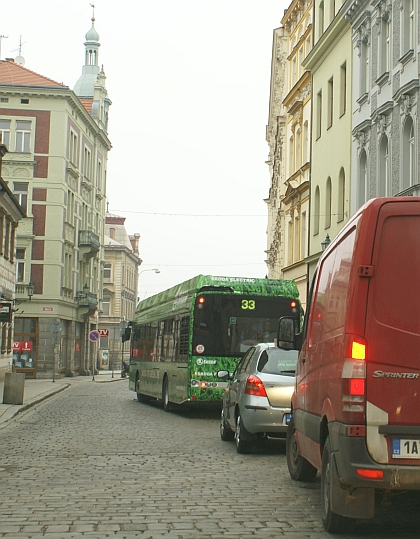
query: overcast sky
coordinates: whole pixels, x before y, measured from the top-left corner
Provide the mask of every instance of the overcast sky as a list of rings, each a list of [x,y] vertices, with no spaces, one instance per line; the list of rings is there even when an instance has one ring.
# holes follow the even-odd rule
[[[113,147],[108,156],[107,197],[110,212],[126,217],[126,227],[129,234],[140,233],[140,255],[142,262],[138,296],[142,299],[201,273],[206,274],[263,278],[267,272],[265,261],[267,209],[263,199],[268,197],[270,178],[266,162],[269,149],[264,137],[268,116],[273,30],[278,27],[288,2],[280,0],[140,0],[123,3],[107,0],[96,0],[95,5],[95,27],[100,37],[99,63],[104,65],[108,94],[112,102],[109,117],[109,136]],[[43,0],[40,4],[29,0],[15,0],[3,11],[0,24],[1,46],[1,58],[18,56],[21,37],[25,67],[73,88],[83,71],[85,35],[91,26],[92,9],[89,0]],[[157,267],[160,275],[147,270]]]

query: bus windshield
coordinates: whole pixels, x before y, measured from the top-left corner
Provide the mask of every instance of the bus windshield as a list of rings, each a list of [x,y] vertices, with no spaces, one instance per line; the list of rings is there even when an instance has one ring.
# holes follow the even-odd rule
[[[296,307],[296,301],[289,298],[252,296],[243,296],[208,294],[201,294],[196,301],[194,311],[193,338],[192,353],[204,356],[239,356],[245,353],[249,347],[260,342],[273,342],[277,332],[278,321],[280,316],[292,316],[299,317],[299,311]],[[295,307],[290,306],[293,301]]]

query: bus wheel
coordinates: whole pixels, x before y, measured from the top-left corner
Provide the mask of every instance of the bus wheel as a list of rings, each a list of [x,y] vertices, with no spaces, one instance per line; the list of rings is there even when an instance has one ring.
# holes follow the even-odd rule
[[[137,373],[135,385],[135,389],[137,396],[137,398],[138,402],[143,403],[148,402],[150,399],[151,398],[139,392],[138,387],[139,381],[139,377]]]
[[[162,397],[163,403],[163,408],[166,412],[170,412],[172,407],[170,402],[169,400],[168,379],[165,375],[163,383]]]

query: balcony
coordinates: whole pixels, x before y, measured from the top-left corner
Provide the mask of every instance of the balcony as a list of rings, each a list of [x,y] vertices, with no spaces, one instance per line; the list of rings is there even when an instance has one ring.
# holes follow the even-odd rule
[[[85,259],[89,259],[96,255],[99,251],[100,247],[99,236],[93,232],[89,230],[79,230],[79,243],[80,253]]]
[[[98,300],[97,295],[89,290],[86,284],[81,291],[79,291],[75,298],[77,302],[79,307],[86,307],[90,309],[96,309],[98,305]]]

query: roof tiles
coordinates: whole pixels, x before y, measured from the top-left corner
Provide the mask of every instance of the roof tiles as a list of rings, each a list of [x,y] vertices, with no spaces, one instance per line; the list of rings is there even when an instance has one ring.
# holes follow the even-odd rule
[[[47,77],[38,74],[18,64],[11,60],[2,60],[0,63],[0,84],[14,85],[18,86],[47,87],[55,87],[68,88],[68,86],[57,82]]]

